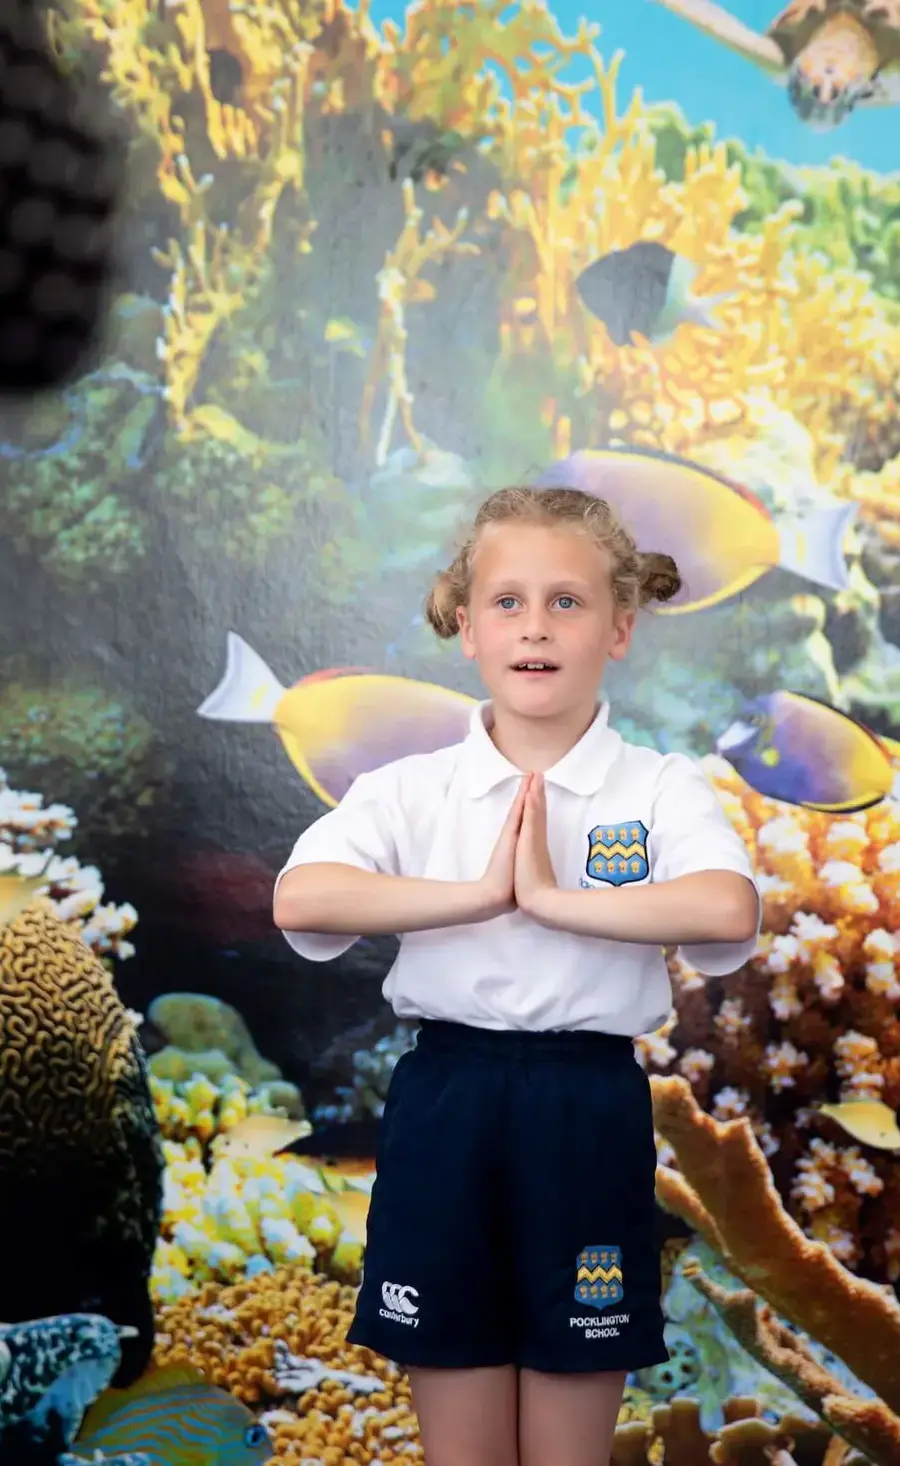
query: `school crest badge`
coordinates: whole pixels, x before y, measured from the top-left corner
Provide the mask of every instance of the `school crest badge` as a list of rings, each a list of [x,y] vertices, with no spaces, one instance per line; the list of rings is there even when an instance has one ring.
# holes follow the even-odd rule
[[[620,1303],[624,1296],[621,1248],[613,1246],[592,1246],[584,1249],[578,1256],[575,1298],[579,1303],[602,1311]]]
[[[611,825],[598,825],[591,830],[588,837],[589,848],[586,871],[591,879],[617,886],[642,880],[647,877],[649,870],[647,850],[648,830],[641,821],[629,821]]]

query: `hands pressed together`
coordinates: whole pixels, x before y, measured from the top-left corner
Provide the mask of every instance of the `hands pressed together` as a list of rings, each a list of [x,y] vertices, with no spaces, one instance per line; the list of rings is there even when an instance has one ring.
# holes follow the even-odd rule
[[[546,792],[543,775],[526,773],[504,823],[481,882],[494,915],[518,909],[540,920],[542,894],[558,888],[548,848]]]

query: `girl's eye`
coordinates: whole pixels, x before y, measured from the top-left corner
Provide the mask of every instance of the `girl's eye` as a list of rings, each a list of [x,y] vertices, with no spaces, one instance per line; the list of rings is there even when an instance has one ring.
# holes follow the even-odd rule
[[[498,603],[503,610],[513,610],[516,604],[516,599],[512,596],[503,596],[499,598]]]
[[[557,602],[560,607],[565,610],[574,607],[576,604],[574,597],[567,595],[562,595],[558,597]]]

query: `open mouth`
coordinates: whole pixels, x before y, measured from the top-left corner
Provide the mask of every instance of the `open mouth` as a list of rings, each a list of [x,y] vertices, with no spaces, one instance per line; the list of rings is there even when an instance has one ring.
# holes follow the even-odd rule
[[[532,661],[523,661],[517,664],[514,664],[512,670],[517,672],[526,673],[534,675],[544,675],[556,672],[558,669],[557,665],[543,660],[534,660]]]

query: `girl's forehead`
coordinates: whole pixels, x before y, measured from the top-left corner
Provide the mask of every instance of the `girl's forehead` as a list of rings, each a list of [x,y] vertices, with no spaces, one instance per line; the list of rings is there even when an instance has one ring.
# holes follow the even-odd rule
[[[604,546],[578,525],[522,521],[508,521],[484,526],[474,544],[473,569],[479,576],[506,567],[517,568],[522,572],[539,569],[550,574],[566,566],[592,576],[610,569],[609,555]]]

